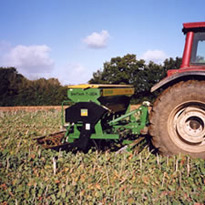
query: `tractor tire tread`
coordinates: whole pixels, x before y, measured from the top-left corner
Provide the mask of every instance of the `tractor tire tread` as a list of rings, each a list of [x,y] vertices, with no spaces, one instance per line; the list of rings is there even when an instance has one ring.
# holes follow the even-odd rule
[[[169,87],[161,93],[161,94],[155,101],[150,114],[149,119],[150,123],[149,132],[152,137],[151,141],[155,148],[157,148],[159,152],[163,155],[170,155],[177,154],[181,152],[185,154],[189,154],[193,157],[197,157],[204,158],[205,160],[205,149],[204,151],[199,153],[195,153],[189,152],[182,150],[173,143],[167,133],[166,130],[165,124],[162,125],[162,120],[166,121],[170,113],[169,112],[175,102],[179,101],[178,98],[183,98],[182,94],[182,90],[183,90],[183,94],[188,98],[192,98],[192,92],[188,92],[191,90],[196,90],[196,92],[200,95],[204,96],[205,88],[205,81],[193,80],[190,80],[186,81],[182,81]],[[202,97],[204,101],[202,102],[205,102],[205,97]]]

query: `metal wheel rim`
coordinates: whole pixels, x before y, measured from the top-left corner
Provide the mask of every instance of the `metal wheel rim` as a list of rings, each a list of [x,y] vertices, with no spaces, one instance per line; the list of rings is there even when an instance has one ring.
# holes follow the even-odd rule
[[[179,148],[184,150],[188,152],[197,153],[204,151],[205,151],[205,104],[202,102],[194,101],[196,102],[191,101],[190,102],[186,102],[176,106],[170,114],[168,118],[168,131],[169,135],[172,140]]]

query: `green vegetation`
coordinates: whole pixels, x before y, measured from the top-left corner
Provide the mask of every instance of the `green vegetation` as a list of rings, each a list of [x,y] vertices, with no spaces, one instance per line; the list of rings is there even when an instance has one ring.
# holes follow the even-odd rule
[[[12,67],[10,68],[4,68],[0,67],[0,106],[5,106],[28,105],[59,105],[61,104],[63,100],[67,98],[66,96],[67,88],[60,85],[59,81],[56,79],[52,78],[47,80],[43,78],[36,80],[32,81],[27,79],[22,75],[18,73],[16,69]]]
[[[172,69],[179,69],[181,64],[181,58],[176,57],[176,59],[170,58],[164,61],[163,65],[152,62],[150,61],[147,65],[143,59],[137,60],[136,55],[130,54],[120,57],[111,58],[109,62],[104,63],[103,70],[99,70],[93,73],[93,78],[88,83],[97,83],[104,84],[102,83],[115,84],[130,84],[134,85],[135,89],[135,94],[133,97],[134,101],[132,102],[137,103],[144,101],[142,100],[146,100],[153,101],[156,97],[157,93],[152,94],[150,91],[151,87],[157,83],[166,76],[167,70]]]
[[[204,160],[198,159],[192,159],[187,156],[164,157],[156,155],[149,151],[146,145],[139,154],[134,150],[131,152],[117,155],[113,152],[108,151],[104,152],[90,151],[86,154],[79,152],[76,154],[43,149],[36,144],[31,138],[55,132],[59,130],[60,122],[60,112],[52,110],[48,112],[41,111],[25,113],[27,112],[0,112],[0,204],[186,204],[205,203],[205,173]]]

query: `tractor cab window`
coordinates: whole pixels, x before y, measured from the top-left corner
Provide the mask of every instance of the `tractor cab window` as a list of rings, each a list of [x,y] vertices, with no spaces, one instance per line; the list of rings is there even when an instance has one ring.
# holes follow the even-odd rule
[[[203,64],[205,64],[205,33],[199,32],[200,33],[195,33],[194,38],[192,50],[191,60],[191,64],[197,65],[200,64],[198,65]]]

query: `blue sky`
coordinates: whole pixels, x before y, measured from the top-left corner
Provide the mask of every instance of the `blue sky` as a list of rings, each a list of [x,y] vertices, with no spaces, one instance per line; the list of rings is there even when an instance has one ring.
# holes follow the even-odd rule
[[[129,53],[137,55],[137,59],[144,58],[147,62],[151,60],[157,63],[161,63],[166,58],[171,57],[182,56],[184,44],[184,36],[181,31],[183,22],[188,22],[205,21],[205,0],[0,0],[0,66],[6,67],[11,66],[16,67],[18,71],[30,79],[36,79],[42,77],[48,78],[53,77],[58,78],[62,84],[74,84],[85,83],[92,77],[92,73],[103,68],[103,63],[110,60],[112,57],[123,56]]]

